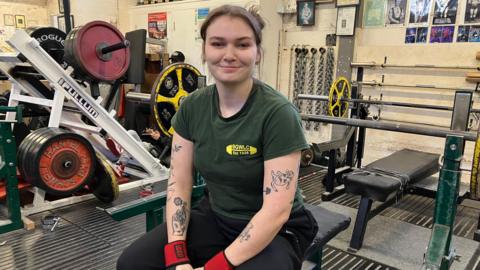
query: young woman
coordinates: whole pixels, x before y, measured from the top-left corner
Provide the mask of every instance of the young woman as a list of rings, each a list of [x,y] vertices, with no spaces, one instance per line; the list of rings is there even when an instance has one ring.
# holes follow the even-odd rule
[[[264,22],[257,13],[237,6],[224,5],[211,11],[201,28],[201,36],[203,40],[203,58],[215,80],[215,84],[196,91],[185,99],[173,120],[174,130],[166,210],[166,223],[157,227],[136,241],[123,252],[118,261],[117,269],[194,269],[217,270],[231,269],[294,270],[300,269],[304,253],[318,230],[317,225],[310,212],[305,209],[297,187],[297,183],[301,150],[308,147],[302,131],[299,115],[291,103],[277,91],[253,78],[254,69],[261,60],[261,45]],[[207,196],[191,210],[191,196],[194,168],[205,180],[209,191]]]

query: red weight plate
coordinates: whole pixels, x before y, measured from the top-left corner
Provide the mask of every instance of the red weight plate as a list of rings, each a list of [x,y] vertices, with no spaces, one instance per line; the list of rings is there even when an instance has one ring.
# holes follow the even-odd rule
[[[121,32],[113,26],[103,21],[93,21],[78,29],[74,34],[73,48],[76,61],[86,74],[100,80],[111,81],[118,79],[124,75],[128,68],[130,61],[130,53],[129,48],[121,49],[111,52],[111,58],[106,61],[101,59],[97,54],[97,47],[101,44],[108,46],[123,42],[125,39]]]

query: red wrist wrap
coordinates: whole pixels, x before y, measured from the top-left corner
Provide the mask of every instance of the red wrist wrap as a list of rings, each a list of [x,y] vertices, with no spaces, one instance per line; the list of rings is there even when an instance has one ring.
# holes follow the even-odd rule
[[[225,255],[224,251],[222,251],[218,253],[207,262],[204,267],[204,270],[234,270],[234,269],[233,265],[229,262]]]
[[[173,266],[190,263],[190,261],[187,255],[186,241],[180,240],[169,243],[164,247],[165,265],[167,268]]]

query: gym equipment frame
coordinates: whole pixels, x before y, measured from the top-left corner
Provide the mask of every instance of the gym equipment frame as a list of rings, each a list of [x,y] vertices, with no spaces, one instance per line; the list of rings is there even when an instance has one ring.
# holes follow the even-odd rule
[[[58,127],[62,125],[67,127],[89,139],[98,151],[106,151],[105,141],[99,134],[107,134],[114,140],[142,166],[147,171],[136,175],[147,179],[121,185],[121,190],[150,183],[168,179],[168,169],[161,165],[158,161],[113,118],[115,111],[108,112],[100,105],[101,97],[95,99],[87,93],[86,89],[70,76],[72,69],[64,70],[57,62],[40,47],[38,41],[32,38],[24,30],[17,30],[7,43],[20,53],[0,53],[0,68],[9,78],[12,83],[11,97],[9,101],[9,106],[15,106],[21,101],[50,107],[49,127]],[[26,82],[13,77],[8,71],[22,61],[27,61],[48,81],[50,86],[55,90],[53,100],[46,99],[40,92]],[[23,213],[27,215],[84,200],[93,197],[91,194],[78,197],[72,197],[48,203],[44,200],[45,192],[35,187],[35,195],[32,209],[23,209]],[[79,120],[81,116],[78,111],[96,125],[88,125]],[[74,104],[75,109],[64,107],[64,99],[69,100],[69,105]],[[7,113],[7,121],[15,118],[15,113]],[[22,91],[31,94],[31,96],[22,95]]]

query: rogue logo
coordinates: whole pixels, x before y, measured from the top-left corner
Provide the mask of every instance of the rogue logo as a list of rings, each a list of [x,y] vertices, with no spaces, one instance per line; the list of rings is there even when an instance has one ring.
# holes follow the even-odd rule
[[[60,78],[58,82],[59,85],[70,95],[76,100],[80,103],[80,104],[93,118],[97,118],[99,114],[91,105],[87,100],[77,93],[75,89],[68,84],[63,78]]]
[[[238,156],[253,155],[257,153],[257,148],[247,145],[232,144],[226,146],[226,151],[229,155],[234,156]]]

